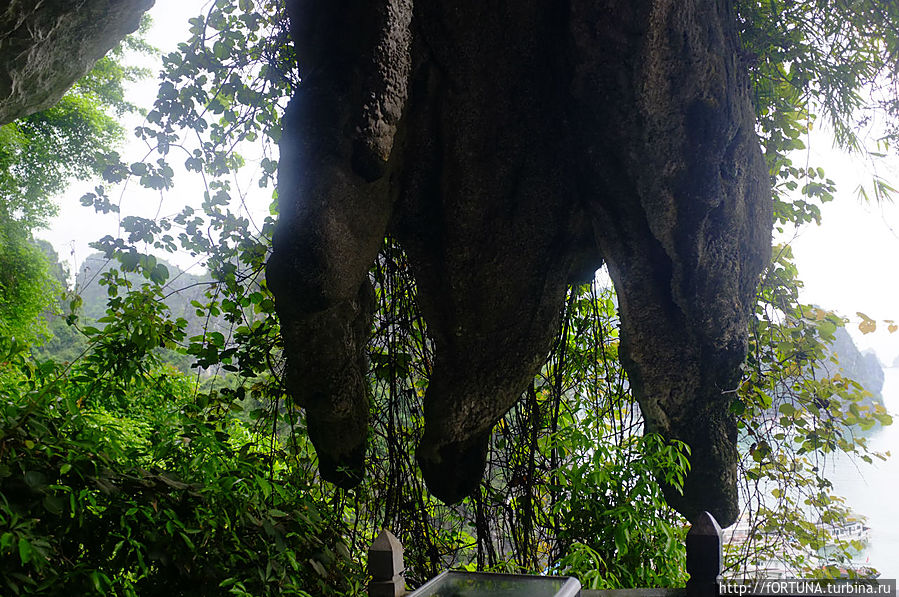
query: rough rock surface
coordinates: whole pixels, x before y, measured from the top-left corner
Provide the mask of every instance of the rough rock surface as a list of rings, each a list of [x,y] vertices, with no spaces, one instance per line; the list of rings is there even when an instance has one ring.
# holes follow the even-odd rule
[[[746,331],[756,285],[770,248],[771,204],[767,172],[755,134],[747,79],[739,63],[730,3],[723,0],[594,0],[425,3],[408,0],[319,2],[288,0],[303,82],[285,117],[279,177],[280,217],[267,276],[276,298],[286,348],[288,389],[307,410],[309,432],[319,454],[322,476],[347,486],[360,477],[368,424],[363,347],[369,330],[371,303],[367,272],[387,231],[397,238],[409,256],[436,357],[425,401],[426,431],[416,454],[429,488],[444,501],[457,501],[478,486],[491,427],[517,399],[546,356],[556,330],[568,281],[607,262],[619,295],[623,361],[649,430],[690,443],[693,467],[682,496],[667,488],[670,503],[689,518],[707,509],[725,526],[736,518],[736,426],[728,414],[728,391],[735,387],[747,346]]]
[[[75,81],[88,72],[96,62],[127,35],[137,29],[142,14],[153,5],[153,0],[8,0],[0,11],[0,125],[50,107],[56,103]]]

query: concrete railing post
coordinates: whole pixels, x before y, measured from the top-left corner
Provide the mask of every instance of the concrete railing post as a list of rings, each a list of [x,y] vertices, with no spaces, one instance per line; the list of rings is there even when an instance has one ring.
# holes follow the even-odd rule
[[[687,571],[690,576],[686,586],[686,597],[717,597],[719,593],[719,586],[723,564],[723,535],[720,527],[712,515],[708,512],[702,512],[693,523],[686,539],[686,563]]]
[[[368,572],[372,578],[368,588],[368,597],[401,597],[406,594],[405,588],[403,550],[401,543],[393,534],[383,528],[368,551]]]

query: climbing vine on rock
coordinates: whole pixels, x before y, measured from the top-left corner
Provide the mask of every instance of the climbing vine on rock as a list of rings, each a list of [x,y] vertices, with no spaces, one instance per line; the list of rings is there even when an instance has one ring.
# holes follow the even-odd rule
[[[114,267],[98,278],[110,300],[100,322],[86,321],[73,301],[69,320],[88,342],[85,355],[70,366],[31,360],[20,342],[3,339],[0,449],[0,548],[5,591],[50,595],[62,586],[77,592],[161,594],[176,582],[206,594],[359,594],[366,579],[360,564],[377,529],[389,526],[406,545],[407,577],[414,586],[448,566],[521,572],[570,571],[594,588],[683,585],[685,521],[669,508],[657,480],[681,489],[690,467],[690,447],[643,433],[643,422],[621,363],[619,308],[611,285],[594,281],[568,287],[549,353],[526,389],[489,436],[486,472],[473,495],[451,507],[430,496],[412,453],[423,433],[424,401],[434,367],[434,347],[408,259],[392,237],[385,240],[369,273],[376,308],[366,352],[371,425],[362,484],[341,490],[320,479],[302,408],[284,390],[280,323],[264,273],[276,215],[276,192],[250,189],[273,187],[286,102],[301,85],[284,7],[278,1],[218,0],[191,21],[190,38],[165,59],[157,101],[135,133],[149,146],[148,159],[127,163],[108,151],[100,169],[105,181],[81,201],[104,213],[127,207],[127,182],[161,191],[168,201],[177,178],[189,174],[203,179],[203,198],[168,218],[122,217],[122,234],[100,239],[96,246]],[[891,422],[881,408],[863,406],[864,389],[842,377],[821,375],[816,367],[841,320],[831,312],[800,304],[798,272],[787,248],[777,248],[765,272],[749,331],[749,357],[728,408],[740,423],[740,479],[747,516],[761,531],[756,542],[727,552],[730,571],[752,565],[773,548],[791,555],[796,566],[821,570],[806,554],[830,539],[810,518],[809,506],[829,522],[847,516],[824,474],[823,460],[838,451],[875,459],[858,430]],[[840,139],[852,146],[854,125],[870,104],[858,104],[862,88],[886,72],[896,45],[891,6],[877,2],[737,2],[760,136],[775,196],[777,226],[817,221],[837,190],[822,170],[792,163],[816,115],[831,119]],[[160,258],[183,250],[203,261],[211,274],[204,299],[193,304],[198,317],[221,324],[190,337],[164,300],[180,287]],[[189,375],[163,367],[156,351],[162,346],[188,354],[196,365]],[[834,44],[857,60],[835,59],[820,46],[821,33],[832,30]],[[247,209],[262,193],[271,210]]]

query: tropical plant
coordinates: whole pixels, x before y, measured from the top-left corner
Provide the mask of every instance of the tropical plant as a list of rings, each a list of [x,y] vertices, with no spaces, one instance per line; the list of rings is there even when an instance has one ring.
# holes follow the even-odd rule
[[[41,313],[55,310],[62,289],[44,254],[32,238],[32,231],[45,226],[58,209],[52,198],[65,189],[70,180],[84,180],[100,175],[106,157],[124,137],[124,129],[117,119],[124,114],[136,111],[136,107],[124,100],[124,88],[128,83],[147,76],[148,70],[125,65],[127,51],[151,52],[152,48],[142,39],[150,22],[146,18],[137,32],[126,39],[103,58],[52,107],[19,120],[0,126],[0,330],[33,342],[47,331]]]
[[[101,170],[106,183],[81,199],[101,212],[119,209],[111,186],[127,179],[164,192],[171,188],[178,163],[204,180],[203,202],[167,218],[123,217],[121,238],[105,237],[96,244],[112,266],[99,279],[108,294],[107,313],[95,325],[68,314],[86,336],[86,356],[67,366],[26,359],[20,342],[5,338],[3,421],[0,430],[0,562],[9,591],[156,594],[180,585],[202,594],[357,594],[366,579],[358,563],[379,528],[391,527],[405,543],[409,582],[416,585],[447,566],[528,572],[573,572],[595,587],[674,586],[684,583],[684,521],[665,505],[655,479],[681,483],[689,465],[689,448],[643,435],[640,416],[619,363],[615,292],[598,282],[570,289],[556,342],[538,377],[493,432],[486,476],[478,492],[453,508],[427,494],[411,453],[422,431],[422,396],[430,377],[431,348],[405,257],[388,239],[371,273],[378,304],[370,347],[371,431],[366,480],[354,490],[339,490],[319,480],[301,411],[282,390],[279,325],[263,275],[275,214],[250,215],[248,177],[265,188],[274,178],[282,109],[298,85],[284,7],[279,1],[217,0],[191,21],[190,39],[165,58],[158,99],[136,134],[156,151],[144,161],[126,164],[109,152]],[[764,549],[796,550],[795,564],[814,567],[806,552],[828,539],[813,522],[814,506],[826,521],[846,516],[820,467],[821,455],[841,451],[871,458],[857,429],[891,421],[881,410],[859,406],[863,391],[849,380],[815,373],[840,318],[799,302],[797,272],[786,248],[778,251],[762,282],[745,376],[731,407],[741,424],[745,501],[756,527],[782,533],[757,549],[729,554],[728,566],[750,566]],[[852,147],[859,115],[874,103],[859,100],[866,87],[888,78],[896,45],[894,6],[875,2],[758,1],[737,3],[747,61],[753,76],[760,132],[776,194],[776,218],[780,227],[820,220],[820,203],[832,199],[836,189],[821,170],[791,163],[818,111],[831,119],[841,141]],[[212,279],[194,305],[198,317],[226,324],[189,335],[164,302],[179,286],[157,256],[181,250],[203,257]],[[181,351],[212,375],[201,381],[159,366],[159,346]]]

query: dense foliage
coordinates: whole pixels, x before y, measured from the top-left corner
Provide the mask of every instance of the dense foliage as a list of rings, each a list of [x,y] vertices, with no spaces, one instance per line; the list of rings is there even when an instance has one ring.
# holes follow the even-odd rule
[[[146,69],[124,65],[126,52],[148,52],[152,49],[141,39],[150,24],[146,19],[140,29],[98,62],[54,107],[0,127],[0,331],[23,340],[33,340],[46,331],[40,316],[44,311],[54,309],[60,289],[44,253],[32,239],[32,231],[47,224],[57,209],[52,197],[63,191],[71,180],[85,180],[101,175],[104,159],[124,137],[125,130],[118,119],[125,114],[137,111],[136,107],[124,99],[126,85],[147,75]]]
[[[2,417],[2,501],[0,507],[3,592],[9,594],[98,594],[147,595],[220,594],[222,586],[239,595],[307,595],[324,593],[322,573],[335,578],[360,578],[327,510],[301,471],[271,466],[271,458],[285,456],[227,410],[227,401],[198,405],[190,378],[161,368],[121,384],[119,372],[102,368],[102,364],[83,361],[67,373],[51,362],[38,365],[23,356],[23,347],[6,341],[2,347],[4,355]]]
[[[204,200],[167,218],[122,217],[122,237],[104,237],[96,245],[108,262],[92,283],[106,296],[105,313],[83,313],[76,298],[66,301],[68,329],[79,337],[79,350],[54,359],[34,358],[12,326],[29,321],[8,293],[0,296],[0,589],[11,594],[359,594],[365,583],[364,553],[379,528],[391,528],[406,545],[407,579],[415,585],[446,567],[577,574],[588,587],[677,586],[685,582],[683,540],[687,524],[666,505],[655,479],[680,482],[689,466],[689,447],[642,435],[640,416],[619,363],[615,292],[601,282],[570,288],[555,346],[527,392],[494,430],[487,473],[479,491],[457,507],[444,506],[427,494],[411,454],[422,429],[422,396],[430,375],[431,348],[404,256],[388,241],[371,273],[379,305],[369,352],[373,426],[364,483],[348,492],[319,481],[301,410],[282,391],[278,320],[263,275],[275,215],[252,213],[245,206],[260,196],[244,180],[268,187],[276,170],[280,113],[298,84],[282,5],[276,0],[217,0],[191,22],[191,38],[163,60],[158,99],[136,133],[155,150],[148,160],[125,164],[110,150],[115,122],[95,113],[89,138],[71,137],[84,169],[72,174],[102,173],[105,184],[81,199],[99,211],[116,211],[127,195],[110,196],[125,179],[162,192],[172,189],[176,168],[203,178]],[[822,459],[837,451],[871,458],[860,430],[891,422],[881,407],[862,404],[866,392],[851,380],[819,373],[835,328],[845,323],[833,313],[799,303],[797,270],[787,247],[777,250],[761,286],[745,376],[731,406],[740,421],[746,518],[763,533],[727,555],[731,571],[758,564],[774,546],[805,574],[820,573],[817,549],[831,540],[824,522],[839,521],[847,515],[823,474]],[[816,221],[835,187],[818,168],[793,166],[790,152],[800,148],[816,113],[830,117],[840,138],[851,145],[866,86],[885,82],[896,46],[893,5],[874,2],[766,2],[739,2],[742,34],[754,79],[760,130],[775,188],[779,226]],[[0,185],[20,185],[28,202],[3,214],[5,221],[40,223],[49,211],[46,195],[61,188],[59,155],[36,153],[34,164],[0,145]],[[203,258],[210,277],[192,280],[172,275],[160,257],[181,250]],[[194,327],[165,300],[186,286],[204,291],[192,299],[193,316],[210,324]],[[124,72],[105,62],[75,90],[102,90]],[[16,123],[35,147],[49,147],[47,130]],[[195,367],[177,371],[162,361],[174,351]],[[39,267],[33,251],[11,267]],[[858,60],[833,59],[834,47]],[[846,544],[831,557],[849,558]]]

